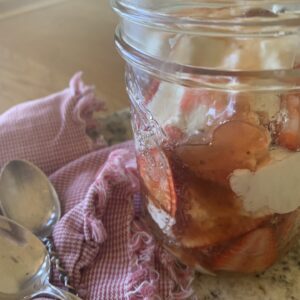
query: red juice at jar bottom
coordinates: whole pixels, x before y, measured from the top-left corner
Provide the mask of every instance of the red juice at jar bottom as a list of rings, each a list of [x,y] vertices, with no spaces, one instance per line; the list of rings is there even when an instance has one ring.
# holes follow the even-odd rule
[[[244,211],[242,204],[226,182],[227,175],[235,168],[235,159],[238,159],[238,152],[231,159],[216,159],[213,148],[219,135],[215,135],[215,142],[209,145],[185,144],[172,147],[162,145],[156,148],[152,148],[138,154],[138,162],[142,183],[144,198],[145,223],[150,227],[160,241],[176,256],[184,263],[204,272],[211,273],[226,271],[231,272],[247,273],[260,272],[271,266],[286,250],[296,234],[297,221],[299,217],[299,211],[286,214],[271,214],[260,216],[256,216]],[[235,131],[234,124],[227,124],[222,132],[222,139],[227,130]],[[240,144],[236,151],[243,151]],[[242,162],[247,164],[244,157]],[[239,128],[243,127],[239,123]]]

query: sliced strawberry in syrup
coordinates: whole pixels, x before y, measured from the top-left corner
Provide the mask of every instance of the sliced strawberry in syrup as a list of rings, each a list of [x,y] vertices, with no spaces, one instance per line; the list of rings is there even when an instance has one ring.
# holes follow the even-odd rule
[[[280,249],[284,252],[290,248],[291,244],[298,235],[299,237],[300,229],[300,209],[298,209],[294,211],[293,212],[281,215],[278,216],[279,221],[278,222],[274,228],[279,244]]]
[[[252,273],[264,271],[274,263],[278,257],[277,248],[277,242],[272,229],[268,227],[260,228],[250,232],[242,237],[233,242],[218,255],[217,255],[211,264],[212,271],[224,271],[246,273]]]
[[[278,137],[278,144],[288,149],[293,151],[300,150],[300,94],[290,94],[288,95],[282,95],[282,111],[286,113],[286,114],[282,119],[280,126]]]
[[[164,130],[168,138],[168,142],[171,144],[176,144],[179,142],[183,141],[186,137],[185,133],[182,130],[175,126],[170,125],[166,125],[168,126],[165,126]]]
[[[218,127],[214,132],[213,139],[211,145],[205,145],[197,144],[195,137],[192,145],[181,145],[176,148],[176,153],[181,160],[185,164],[198,176],[204,179],[210,180],[224,185],[228,185],[228,176],[236,169],[248,169],[254,171],[260,162],[268,158],[268,150],[270,142],[270,138],[268,132],[265,128],[256,126],[245,122],[237,121],[230,121]]]
[[[208,247],[227,242],[252,230],[257,228],[270,219],[270,215],[258,216],[257,217],[245,214],[243,210],[241,202],[230,189],[208,181],[196,178],[191,175],[185,182],[184,192],[180,192],[180,200],[177,208],[178,212],[174,231],[180,243],[187,248],[204,247]]]
[[[157,79],[152,79],[151,81],[145,89],[144,96],[144,102],[146,105],[150,102],[152,101],[153,97],[156,93],[159,87],[160,83],[161,82]]]
[[[152,197],[151,198],[154,202],[158,208],[165,210],[170,216],[174,217],[176,212],[177,199],[175,189],[171,167],[169,161],[167,157],[164,153],[162,149],[158,148],[152,148],[138,155],[137,159],[142,180],[146,188]]]

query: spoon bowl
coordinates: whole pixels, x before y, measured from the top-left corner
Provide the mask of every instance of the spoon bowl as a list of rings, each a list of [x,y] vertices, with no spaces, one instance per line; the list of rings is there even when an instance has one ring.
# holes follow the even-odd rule
[[[57,299],[62,300],[81,300],[77,296],[52,286],[49,282],[50,262],[50,258],[44,246],[40,240],[28,230],[6,217],[0,216],[0,276],[0,300],[11,300],[30,299],[33,297],[44,295],[53,296]]]
[[[28,229],[42,240],[51,234],[54,226],[60,218],[61,212],[60,203],[56,192],[52,185],[45,174],[41,170],[31,163],[25,160],[14,160],[7,163],[2,170],[0,177],[0,208],[3,215],[15,221]]]

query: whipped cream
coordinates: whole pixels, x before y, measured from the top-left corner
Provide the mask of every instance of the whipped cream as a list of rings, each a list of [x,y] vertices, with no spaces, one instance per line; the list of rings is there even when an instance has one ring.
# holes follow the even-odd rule
[[[147,107],[153,117],[163,129],[168,126],[173,126],[179,129],[190,136],[197,133],[202,129],[206,127],[211,110],[210,106],[200,104],[188,114],[183,112],[181,108],[181,104],[185,93],[185,89],[184,87],[165,82],[160,84],[160,85],[156,93]]]
[[[149,29],[146,33],[142,31],[137,37],[137,42],[139,46],[152,56],[159,58],[163,61],[175,62],[184,65],[192,65],[210,68],[229,70],[244,70],[248,71],[259,70],[293,69],[300,61],[299,53],[300,41],[300,37],[295,34],[272,37],[263,36],[262,38],[256,37],[233,38],[227,37],[217,37],[201,35],[191,35],[183,33],[163,32],[157,32]]]
[[[189,136],[203,132],[218,116],[214,116],[213,108],[207,103],[200,103],[190,112],[183,112],[181,108],[185,93],[190,90],[175,83],[161,82],[157,91],[147,105],[148,110],[161,127],[174,126]],[[223,68],[230,69],[272,69],[291,68],[295,63],[296,56],[290,55],[291,49],[296,49],[299,44],[299,40],[294,37],[285,37],[286,45],[282,41],[266,40],[241,42],[235,41],[225,45],[223,61],[219,63]],[[257,112],[261,112],[267,115],[269,120],[274,120],[280,110],[280,95],[274,91],[267,93],[259,93],[246,95],[252,111]],[[186,56],[190,56],[192,52],[193,46],[191,39],[181,35],[177,35],[169,39],[170,49],[170,58],[184,61]],[[150,39],[152,43],[149,42],[149,48],[153,52],[159,52],[162,47],[160,39]],[[225,120],[231,117],[234,113],[234,108],[230,103],[223,110]],[[212,101],[216,100],[212,96]]]
[[[174,84],[162,82],[159,86],[157,91],[149,103],[147,107],[150,111],[153,116],[159,124],[163,127],[170,125],[177,125],[178,129],[182,127],[181,123],[182,121],[180,105],[185,92],[185,88],[181,86],[175,86]]]
[[[280,39],[268,38],[252,40],[252,39],[239,41],[238,39],[229,44],[227,49],[225,51],[226,56],[224,58],[222,67],[226,69],[247,70],[267,70],[286,69],[290,69],[295,66],[297,59],[297,55],[300,44],[299,38],[295,36],[287,36]]]
[[[221,123],[229,119],[235,114],[235,102],[234,98],[226,104],[221,112],[216,112],[215,108],[207,101],[204,103],[199,103],[189,112],[184,111],[181,106],[187,89],[185,87],[166,82],[161,82],[157,91],[148,104],[147,108],[153,117],[163,129],[169,126],[172,126],[179,129],[188,136],[194,135],[204,131],[215,122]],[[262,94],[249,95],[248,99],[250,106],[252,112],[261,112],[267,114],[269,120],[275,120],[280,112],[280,105],[281,101],[279,95],[275,93],[266,93]]]
[[[281,148],[277,148],[270,151],[271,158],[269,162],[261,167],[255,172],[245,169],[239,169],[234,171],[230,178],[230,184],[231,188],[242,201],[246,211],[255,213],[264,210],[268,210],[273,213],[289,213],[300,207],[300,152],[292,152]]]

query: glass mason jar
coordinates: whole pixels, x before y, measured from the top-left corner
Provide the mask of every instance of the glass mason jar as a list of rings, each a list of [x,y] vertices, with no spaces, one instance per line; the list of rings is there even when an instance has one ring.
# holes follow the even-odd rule
[[[160,242],[182,262],[203,272],[216,274],[222,272],[251,273],[264,271],[285,254],[299,235],[300,213],[300,57],[300,1],[250,0],[246,1],[162,0],[113,0],[112,6],[122,18],[116,32],[116,46],[126,62],[126,81],[132,109],[132,120],[138,165],[142,188],[144,215],[143,220]]]

